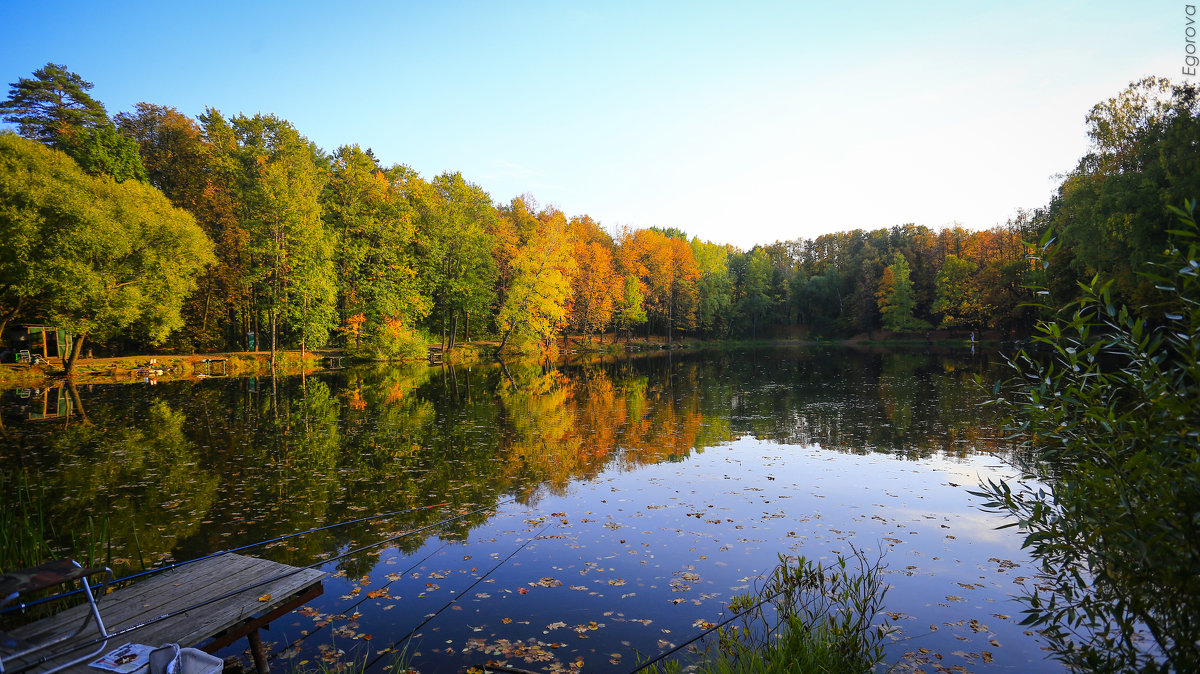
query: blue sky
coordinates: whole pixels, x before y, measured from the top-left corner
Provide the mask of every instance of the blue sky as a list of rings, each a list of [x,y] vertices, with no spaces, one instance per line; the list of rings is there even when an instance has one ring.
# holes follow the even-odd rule
[[[854,228],[877,228],[912,222],[936,228],[957,223],[977,229],[1002,223],[1018,209],[1047,204],[1058,174],[1070,170],[1088,147],[1084,118],[1090,107],[1145,75],[1179,76],[1184,54],[1185,3],[1170,2],[649,2],[295,2],[115,3],[6,0],[0,5],[0,82],[12,83],[48,62],[62,63],[96,85],[91,93],[114,114],[142,101],[173,106],[194,117],[210,106],[228,114],[276,113],[328,152],[350,142],[372,148],[384,164],[404,163],[430,178],[444,171],[460,171],[502,203],[524,192],[571,215],[588,213],[608,227],[674,226],[701,238],[742,247]]]

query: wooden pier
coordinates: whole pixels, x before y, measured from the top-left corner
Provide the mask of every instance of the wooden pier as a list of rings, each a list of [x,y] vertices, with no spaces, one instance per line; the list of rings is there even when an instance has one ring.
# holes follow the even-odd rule
[[[322,593],[322,572],[234,554],[225,554],[164,572],[107,595],[97,597],[97,606],[108,632],[115,633],[134,626],[151,623],[109,640],[104,654],[129,642],[157,647],[167,643],[200,648],[211,654],[244,636],[248,639],[257,669],[265,674],[268,670],[258,633],[273,621]],[[90,608],[85,604],[13,630],[12,635],[30,642],[42,642],[75,629]],[[74,656],[67,653],[28,671],[37,673],[88,651],[80,648]],[[102,674],[84,663],[65,670],[71,674]],[[77,639],[90,643],[98,632],[90,625]],[[19,662],[5,662],[4,671],[19,670],[23,665]],[[216,600],[190,610],[185,609],[210,600]]]

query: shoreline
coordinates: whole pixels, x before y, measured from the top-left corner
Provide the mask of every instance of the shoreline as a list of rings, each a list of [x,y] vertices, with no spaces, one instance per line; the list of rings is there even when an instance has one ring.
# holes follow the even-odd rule
[[[78,359],[72,380],[76,385],[128,383],[145,383],[149,381],[199,380],[211,376],[271,375],[270,351],[180,355],[141,355]],[[916,347],[936,345],[940,347],[969,348],[973,343],[967,338],[955,336],[904,338],[863,334],[849,338],[833,339],[784,338],[745,340],[706,340],[689,338],[667,342],[665,337],[639,338],[614,343],[603,336],[593,340],[583,336],[569,336],[559,351],[559,357],[575,355],[612,355],[670,350],[791,346],[798,347],[830,346],[849,347]],[[39,365],[8,363],[0,364],[0,388],[34,388],[66,379],[61,362],[57,360]],[[328,364],[347,358],[340,348],[301,352],[297,350],[277,351],[275,373],[284,375],[313,374],[329,370]],[[445,354],[445,363],[476,362],[482,357],[491,357],[488,347],[494,347],[495,343],[484,340],[459,345],[454,352]],[[993,338],[974,341],[976,347],[996,347],[1006,342]],[[430,364],[443,361],[438,346],[430,345],[430,352],[439,354],[436,361],[431,357]],[[422,358],[403,363],[425,362]]]

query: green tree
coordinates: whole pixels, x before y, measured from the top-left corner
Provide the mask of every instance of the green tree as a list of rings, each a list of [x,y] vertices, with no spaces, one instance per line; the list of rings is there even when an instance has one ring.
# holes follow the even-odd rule
[[[1087,118],[1092,147],[1063,182],[1048,208],[1047,223],[1057,240],[1055,263],[1050,268],[1050,290],[1066,302],[1076,293],[1076,283],[1100,274],[1112,280],[1114,297],[1134,307],[1149,305],[1154,298],[1153,284],[1136,272],[1164,250],[1173,221],[1161,204],[1176,203],[1200,193],[1200,157],[1194,148],[1200,143],[1200,86],[1191,83],[1173,84],[1164,79],[1145,78],[1108,100],[1096,105]]]
[[[212,183],[212,150],[204,141],[201,130],[197,122],[171,107],[138,102],[132,112],[119,113],[113,117],[122,134],[135,142],[146,173],[146,180],[161,191],[177,206],[197,214],[204,209],[205,191]]]
[[[700,332],[708,337],[727,336],[730,328],[731,309],[733,301],[733,282],[729,272],[730,251],[728,247],[708,242],[703,242],[695,236],[690,243],[700,274],[697,284],[697,326]]]
[[[844,281],[835,268],[830,268],[824,273],[805,279],[799,274],[794,278],[799,279],[792,295],[797,305],[798,320],[818,333],[824,333],[833,329],[837,322],[841,311]]]
[[[623,293],[618,297],[614,312],[614,322],[619,329],[624,327],[627,341],[633,327],[646,323],[648,319],[645,307],[645,299],[641,289],[641,285],[636,276],[629,274],[624,277],[623,286]],[[614,343],[616,338],[616,331],[614,331]]]
[[[109,122],[105,107],[86,93],[95,86],[60,64],[48,63],[33,73],[34,78],[21,78],[15,83],[10,84],[9,98],[0,105],[0,115],[6,121],[17,124],[21,136],[63,149],[62,144],[82,129],[102,127]]]
[[[772,272],[770,262],[762,248],[756,247],[750,252],[736,257],[733,267],[736,279],[736,300],[734,309],[742,329],[748,332],[751,338],[756,338],[761,323],[770,306],[769,290]]]
[[[138,151],[137,143],[120,132],[110,120],[102,104],[87,93],[94,85],[60,65],[49,63],[34,73],[34,79],[22,78],[11,86],[8,100],[0,104],[0,117],[16,124],[21,135],[64,151],[76,160],[85,171],[94,175],[102,174],[109,175],[119,182],[130,179],[146,180],[147,175]]]
[[[0,237],[14,244],[0,258],[7,286],[6,295],[36,302],[36,314],[67,329],[76,336],[65,366],[69,377],[87,338],[106,340],[132,328],[150,343],[162,342],[170,331],[181,326],[180,307],[205,265],[214,262],[211,243],[189,214],[173,207],[159,191],[138,181],[116,182],[109,178],[88,176],[65,154],[6,133],[0,135],[3,189],[0,193]]]
[[[984,303],[981,289],[976,279],[977,265],[949,254],[944,261],[936,276],[937,298],[932,307],[933,312],[943,315],[940,327],[961,327],[978,328],[984,325],[988,308]]]
[[[915,302],[913,287],[910,277],[910,269],[906,259],[900,252],[893,255],[893,264],[886,267],[878,286],[877,295],[878,305],[884,329],[899,332],[906,332],[929,329],[930,325],[914,316]]]
[[[337,240],[335,262],[337,270],[339,321],[345,323],[361,313],[365,322],[363,328],[369,334],[395,326],[397,321],[412,328],[429,314],[429,300],[419,292],[414,255],[415,219],[413,209],[392,185],[392,181],[370,152],[355,145],[340,147],[332,157],[329,180],[322,198],[325,221]]]
[[[239,185],[244,184],[242,167],[234,158],[236,145],[232,129],[222,117],[205,117],[205,128],[174,108],[139,102],[132,111],[114,116],[122,132],[137,142],[151,184],[163,192],[175,206],[190,211],[213,242],[219,264],[211,266],[199,280],[197,289],[183,305],[185,328],[172,335],[168,346],[183,351],[232,350],[238,348],[238,337],[245,332],[237,323],[240,314],[248,312],[248,293],[243,282],[246,257],[242,254],[246,238],[239,219],[235,215]],[[224,132],[228,133],[228,144],[221,144]]]
[[[324,345],[336,323],[335,301],[336,295],[333,249],[334,240],[322,220],[319,198],[326,180],[319,151],[288,122],[270,115],[236,116],[230,123],[237,143],[231,152],[241,166],[240,218],[249,237],[245,244],[251,261],[248,280],[257,303],[256,309],[263,314],[269,330],[272,360],[282,337],[293,339],[302,349]]]
[[[1051,356],[1021,352],[1011,361],[1016,377],[994,389],[1012,416],[1012,424],[1022,441],[1024,480],[1038,479],[1043,485],[1011,487],[1006,481],[984,485],[985,506],[1007,514],[1025,533],[1025,546],[1033,549],[1045,577],[1027,598],[1026,621],[1048,640],[1054,656],[1077,671],[1192,671],[1200,660],[1200,466],[1200,272],[1200,239],[1190,204],[1182,216],[1184,227],[1161,268],[1165,273],[1147,278],[1167,295],[1156,304],[1158,329],[1112,299],[1112,281],[1085,283],[1082,298],[1066,307],[1060,318],[1038,324],[1034,344]]]
[[[415,205],[419,216],[417,232],[418,269],[423,291],[432,303],[431,321],[440,321],[443,347],[453,346],[459,318],[466,324],[472,314],[481,315],[493,300],[497,269],[493,254],[494,240],[490,232],[497,215],[489,195],[480,187],[467,181],[458,173],[444,173],[428,184],[408,169],[401,179],[404,193]]]
[[[111,122],[98,127],[83,129],[58,144],[64,151],[75,159],[83,170],[94,175],[108,175],[118,182],[133,179],[145,182],[148,178],[136,141],[120,132]]]

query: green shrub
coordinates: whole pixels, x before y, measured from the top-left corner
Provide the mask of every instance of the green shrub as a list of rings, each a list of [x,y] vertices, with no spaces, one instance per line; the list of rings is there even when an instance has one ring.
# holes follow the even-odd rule
[[[1017,376],[995,388],[998,402],[1008,407],[1016,435],[1022,441],[1024,479],[1040,481],[1040,486],[988,482],[980,493],[990,499],[986,506],[1008,514],[1025,533],[1024,545],[1034,551],[1044,577],[1027,597],[1026,624],[1039,628],[1056,658],[1071,667],[1088,671],[1193,671],[1200,666],[1200,347],[1200,240],[1190,203],[1179,214],[1184,228],[1171,233],[1179,246],[1167,252],[1158,275],[1149,275],[1164,294],[1160,326],[1153,327],[1110,300],[1109,284],[1096,280],[1081,286],[1084,296],[1064,309],[1061,319],[1039,323],[1033,345],[1051,353],[1049,360],[1024,350],[1010,362]]]
[[[386,318],[377,325],[368,325],[358,342],[346,348],[346,353],[354,358],[373,361],[395,361],[427,359],[429,339],[423,332],[406,326],[399,320]]]

